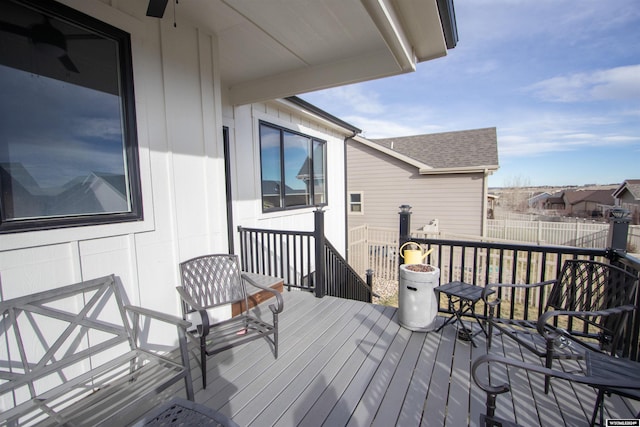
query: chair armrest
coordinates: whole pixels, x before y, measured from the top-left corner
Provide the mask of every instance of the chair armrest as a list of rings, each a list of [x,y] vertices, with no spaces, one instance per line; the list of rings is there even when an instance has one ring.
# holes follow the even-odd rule
[[[486,285],[483,289],[482,294],[482,298],[486,305],[491,306],[495,306],[501,303],[501,299],[497,297],[494,299],[490,299],[490,295],[498,295],[497,288],[508,288],[517,289],[515,288],[526,289],[537,288],[553,284],[557,281],[555,280],[550,280],[541,282],[529,284],[517,284],[495,283],[490,283]]]
[[[491,354],[484,354],[477,358],[472,365],[472,375],[475,382],[480,388],[488,393],[503,393],[509,390],[508,385],[493,386],[479,379],[476,372],[483,363],[495,363],[510,366],[545,375],[570,381],[589,385],[595,387],[625,388],[640,389],[640,384],[635,377],[631,377],[626,381],[614,376],[593,376],[586,374],[578,374],[566,372],[544,367],[543,365],[534,363],[528,363],[513,359]],[[613,356],[603,356],[611,359],[605,359],[613,361],[619,360]]]
[[[258,283],[249,276],[243,273],[242,275],[242,279],[247,281],[250,284],[255,287],[271,293],[273,294],[276,299],[276,305],[272,304],[269,305],[270,310],[275,314],[283,312],[284,305],[283,301],[282,296],[279,292],[269,287],[262,285]]]
[[[538,320],[536,325],[538,332],[548,340],[554,340],[564,334],[554,329],[548,328],[547,329],[548,321],[554,317],[567,316],[569,317],[574,316],[583,316],[602,317],[634,311],[636,306],[630,305],[623,305],[625,306],[613,307],[604,310],[592,311],[580,311],[560,310],[550,311],[543,313]]]
[[[125,305],[124,307],[126,311],[136,313],[140,315],[175,325],[176,326],[186,330],[187,328],[191,326],[191,322],[182,319],[176,316],[171,315],[153,310],[137,306],[129,305]]]
[[[182,286],[177,286],[176,289],[180,296],[183,301],[198,312],[201,318],[201,325],[198,326],[198,331],[202,336],[206,336],[209,332],[210,324],[208,314],[205,308],[195,301],[185,290]]]

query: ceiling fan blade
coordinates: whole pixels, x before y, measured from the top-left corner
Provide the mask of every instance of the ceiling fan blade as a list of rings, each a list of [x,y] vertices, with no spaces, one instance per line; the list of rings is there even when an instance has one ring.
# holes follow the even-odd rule
[[[102,40],[105,38],[95,34],[66,34],[65,37],[67,41],[72,40]]]
[[[168,1],[169,0],[149,0],[148,8],[146,15],[151,17],[162,18],[164,14]]]
[[[69,71],[76,73],[79,73],[79,71],[69,56],[65,54],[64,56],[59,57],[59,59],[64,67]]]
[[[19,35],[27,37],[30,37],[31,33],[29,29],[25,28],[6,22],[0,22],[0,31],[2,31]]]

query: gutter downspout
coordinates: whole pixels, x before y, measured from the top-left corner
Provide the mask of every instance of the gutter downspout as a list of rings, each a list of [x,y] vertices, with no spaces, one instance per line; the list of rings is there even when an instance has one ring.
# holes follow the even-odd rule
[[[483,199],[481,204],[482,206],[481,234],[482,237],[486,237],[487,216],[488,196],[488,182],[489,170],[485,167],[483,174]]]
[[[344,138],[343,150],[344,166],[344,189],[346,197],[345,204],[344,218],[345,230],[345,259],[349,262],[349,229],[348,216],[350,207],[350,203],[348,189],[348,175],[347,148],[348,140],[350,140],[357,136],[359,132],[354,129],[352,135]]]

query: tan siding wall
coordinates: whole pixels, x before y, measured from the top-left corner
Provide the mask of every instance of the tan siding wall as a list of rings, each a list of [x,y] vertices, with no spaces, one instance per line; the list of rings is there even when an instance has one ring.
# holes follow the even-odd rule
[[[413,229],[421,227],[433,219],[438,219],[440,232],[480,235],[482,230],[483,206],[483,174],[419,175],[417,168],[356,142],[349,141],[347,148],[348,192],[363,192],[363,215],[348,214],[348,227],[352,227],[365,224],[381,227],[398,227],[398,207],[403,204],[409,204],[412,208],[411,224]]]

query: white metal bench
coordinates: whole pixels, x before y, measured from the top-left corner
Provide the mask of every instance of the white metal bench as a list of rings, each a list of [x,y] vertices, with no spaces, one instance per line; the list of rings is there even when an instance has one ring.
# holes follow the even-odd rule
[[[1,323],[0,336],[0,425],[121,425],[128,423],[142,404],[183,379],[187,398],[194,400],[185,331],[191,324],[177,317],[138,307],[128,305],[120,283],[112,275],[64,287],[0,302]],[[171,351],[171,346],[151,342],[157,327],[168,323],[176,327],[180,354],[178,359]]]

